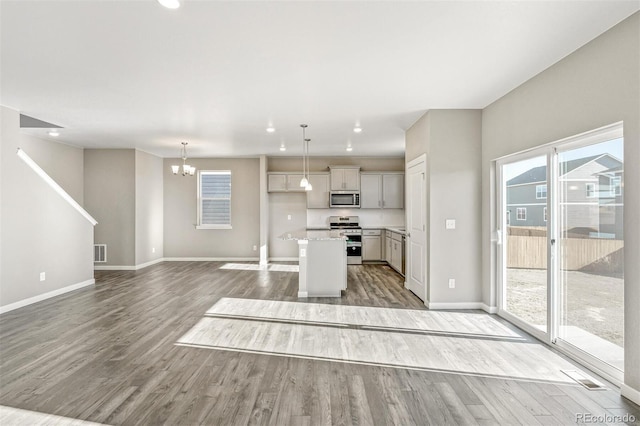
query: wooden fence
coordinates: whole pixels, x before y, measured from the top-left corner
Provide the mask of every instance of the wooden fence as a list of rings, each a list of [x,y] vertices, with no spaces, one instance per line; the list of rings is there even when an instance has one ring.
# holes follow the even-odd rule
[[[620,240],[577,238],[569,238],[560,240],[560,257],[563,270],[579,270],[607,258],[624,247],[624,242]],[[547,269],[547,238],[538,236],[526,236],[508,235],[507,240],[507,268]]]

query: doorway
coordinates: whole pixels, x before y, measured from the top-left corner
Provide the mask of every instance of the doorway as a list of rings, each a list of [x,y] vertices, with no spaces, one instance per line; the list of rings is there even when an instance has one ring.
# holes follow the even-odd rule
[[[498,205],[497,216],[499,236],[498,278],[499,314],[544,341],[560,348],[570,355],[594,368],[613,381],[621,381],[624,361],[624,291],[624,241],[623,230],[624,166],[622,127],[620,123],[496,161]]]
[[[427,196],[426,192],[427,184],[426,180],[427,170],[426,155],[423,154],[407,164],[406,181],[407,179],[406,218],[406,265],[405,269],[406,287],[415,294],[423,301],[428,303],[426,275],[427,250],[426,223]]]

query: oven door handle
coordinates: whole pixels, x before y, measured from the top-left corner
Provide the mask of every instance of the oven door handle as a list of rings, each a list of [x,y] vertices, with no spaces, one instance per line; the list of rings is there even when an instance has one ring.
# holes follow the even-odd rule
[[[347,247],[362,247],[362,243],[360,242],[351,241],[347,241]]]

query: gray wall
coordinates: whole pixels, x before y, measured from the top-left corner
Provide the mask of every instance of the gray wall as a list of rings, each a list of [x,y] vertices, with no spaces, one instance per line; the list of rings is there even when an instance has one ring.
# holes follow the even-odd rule
[[[95,244],[107,244],[107,263],[95,264],[101,266],[123,266],[132,267],[136,265],[135,250],[136,200],[135,196],[136,160],[135,150],[129,149],[84,149],[84,191],[85,209],[99,222],[95,229]]]
[[[163,168],[164,163],[162,158],[140,151],[135,150],[135,264],[139,265],[159,259],[163,257],[163,216],[164,212],[163,199],[163,183],[164,179]]]
[[[182,159],[165,159],[163,171],[164,175],[164,257],[251,258],[258,259],[259,252],[253,250],[253,245],[259,246],[260,236],[259,192],[260,180],[260,167],[258,158],[240,159],[217,159],[189,159],[190,164],[200,170],[232,170],[232,229],[224,230],[195,230],[197,219],[197,176],[173,175],[170,169],[171,164],[182,164]]]
[[[640,284],[640,223],[637,219],[637,213],[640,209],[640,74],[640,12],[632,16],[487,107],[483,112],[482,133],[482,182],[483,204],[482,208],[483,288],[483,301],[492,306],[496,305],[494,272],[492,267],[495,263],[495,248],[490,241],[491,234],[495,229],[495,198],[491,196],[494,186],[494,159],[541,145],[620,121],[624,121],[625,191],[624,210],[625,270],[625,384],[640,391],[640,332]]]
[[[430,303],[471,303],[481,301],[481,248],[480,244],[481,178],[481,166],[479,160],[481,152],[481,110],[430,110],[408,130],[406,141],[407,162],[427,152],[427,188],[428,192],[427,221],[428,254],[427,269],[427,298]],[[445,219],[456,219],[456,230],[445,230]],[[456,289],[448,289],[448,278],[456,279]]]
[[[20,134],[18,112],[1,106],[0,204],[0,306],[4,306],[93,279],[93,225],[58,195],[16,155],[17,147],[21,148],[51,176],[77,200],[82,193],[82,150]],[[46,272],[46,281],[39,281],[40,272]]]

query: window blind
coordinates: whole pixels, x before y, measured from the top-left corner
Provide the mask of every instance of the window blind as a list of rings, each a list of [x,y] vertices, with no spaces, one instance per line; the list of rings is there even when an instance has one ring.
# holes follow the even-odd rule
[[[200,210],[199,225],[231,225],[231,171],[200,171],[199,188]]]

